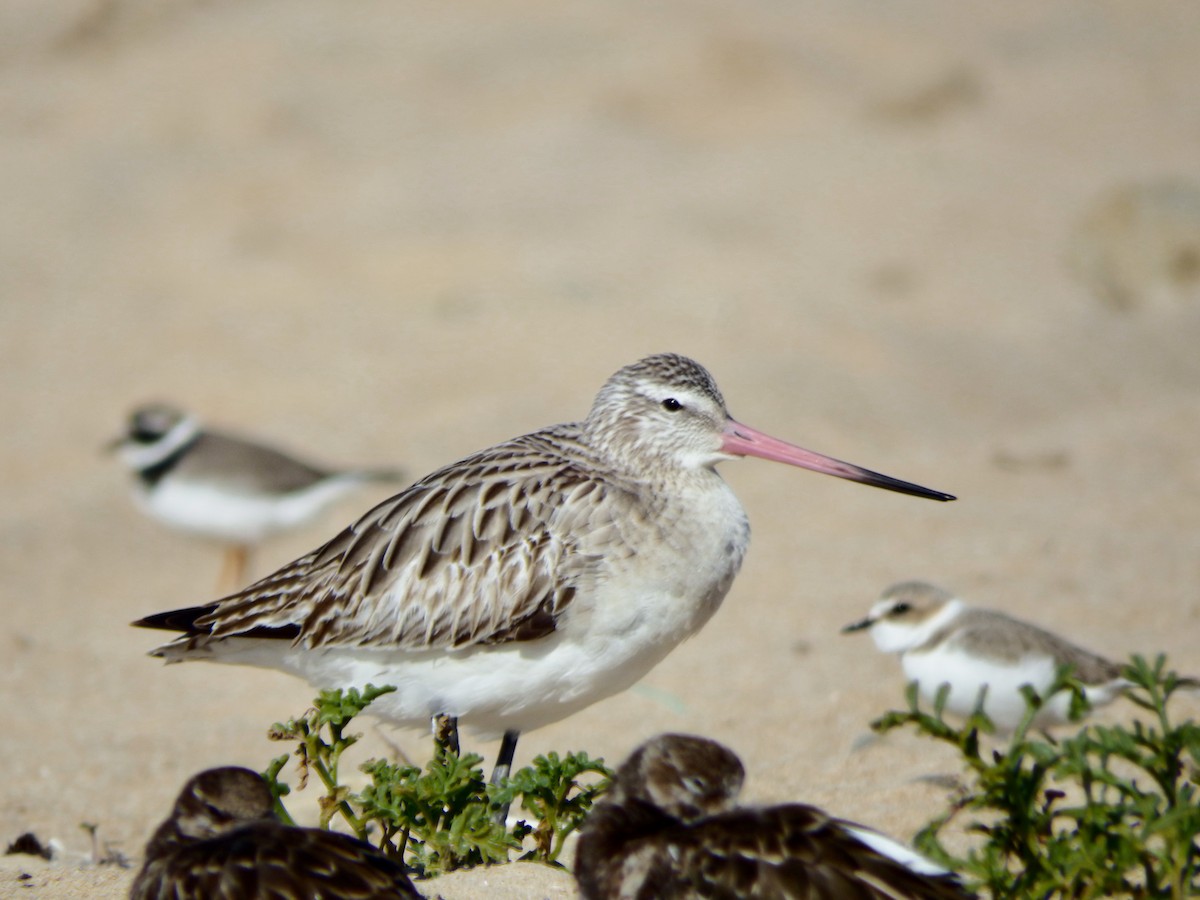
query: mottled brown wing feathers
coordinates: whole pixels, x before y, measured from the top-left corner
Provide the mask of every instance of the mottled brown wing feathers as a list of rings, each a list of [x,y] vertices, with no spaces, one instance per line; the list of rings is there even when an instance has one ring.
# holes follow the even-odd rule
[[[344,900],[419,900],[420,894],[413,888],[402,867],[370,847],[344,835],[310,829],[289,828],[276,822],[257,822],[212,839],[180,847],[156,859],[151,859],[132,885],[131,900],[247,900],[270,897],[279,900],[310,900],[317,897]]]
[[[867,847],[818,809],[802,805],[787,805],[758,810],[740,810],[668,831],[649,839],[640,856],[644,877],[635,897],[759,897],[780,900],[830,900],[836,898],[871,900],[965,900],[971,896],[952,877],[917,874],[900,863]]]
[[[589,528],[612,530],[614,514],[604,508],[614,487],[596,474],[593,461],[573,460],[552,452],[554,442],[572,441],[576,426],[561,426],[551,432],[519,438],[435,473],[378,506],[320,548],[218,604],[212,613],[195,621],[217,638],[300,625],[299,643],[309,647],[347,645],[427,649],[531,639],[553,632],[557,618],[572,602],[579,580],[593,573],[597,559],[580,551],[580,503]],[[572,508],[571,523],[563,521],[563,508]]]

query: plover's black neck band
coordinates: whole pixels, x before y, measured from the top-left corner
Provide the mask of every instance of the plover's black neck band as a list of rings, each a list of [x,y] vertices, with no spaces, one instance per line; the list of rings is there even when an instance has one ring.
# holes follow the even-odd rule
[[[198,432],[188,440],[182,443],[163,458],[152,464],[136,470],[138,478],[146,488],[154,488],[166,474],[168,474],[193,447],[201,436]]]

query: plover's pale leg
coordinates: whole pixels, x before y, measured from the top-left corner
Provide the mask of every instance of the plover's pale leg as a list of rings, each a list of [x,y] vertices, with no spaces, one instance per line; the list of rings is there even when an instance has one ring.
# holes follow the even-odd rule
[[[223,556],[222,568],[217,583],[217,589],[220,594],[227,594],[232,592],[246,584],[246,575],[249,567],[250,551],[246,545],[240,544],[229,545]]]

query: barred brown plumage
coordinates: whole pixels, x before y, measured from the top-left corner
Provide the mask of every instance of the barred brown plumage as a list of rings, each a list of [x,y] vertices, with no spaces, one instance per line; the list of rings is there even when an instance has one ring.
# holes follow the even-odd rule
[[[680,900],[686,898],[790,900],[964,900],[972,896],[953,875],[886,836],[801,803],[759,808],[738,808],[737,801],[745,770],[735,753],[712,740],[686,735],[661,735],[640,746],[618,770],[611,791],[597,803],[581,830],[574,869],[584,900]]]
[[[161,824],[147,845],[144,864],[131,887],[130,900],[318,900],[337,897],[341,900],[421,900],[400,863],[391,860],[374,847],[346,835],[318,829],[287,826],[274,818],[272,794],[260,775],[244,768],[225,767],[203,771],[188,781],[177,798],[170,817]]]

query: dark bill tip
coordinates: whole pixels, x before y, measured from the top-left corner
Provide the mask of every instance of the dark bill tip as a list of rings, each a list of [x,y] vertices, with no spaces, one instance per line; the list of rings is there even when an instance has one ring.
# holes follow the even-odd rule
[[[927,488],[926,487],[868,470],[862,468],[860,476],[845,476],[855,481],[871,486],[891,491],[938,501],[942,502],[953,501],[957,499],[955,495]]]

